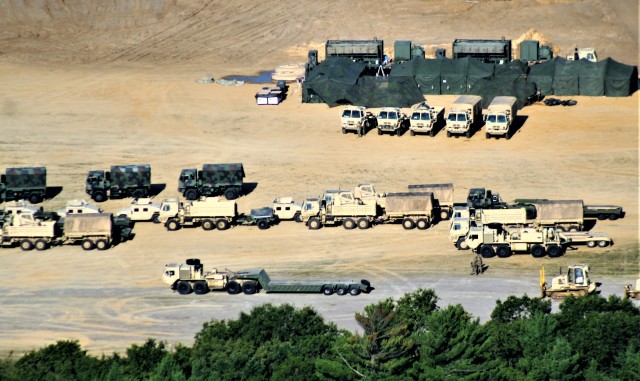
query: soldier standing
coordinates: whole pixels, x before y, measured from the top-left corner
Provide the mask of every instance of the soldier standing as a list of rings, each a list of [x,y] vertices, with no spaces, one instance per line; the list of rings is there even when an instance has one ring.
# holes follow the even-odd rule
[[[474,259],[471,263],[471,267],[472,271],[471,270],[471,275],[478,275],[482,273],[483,271],[483,266],[482,257],[478,254],[477,253]]]

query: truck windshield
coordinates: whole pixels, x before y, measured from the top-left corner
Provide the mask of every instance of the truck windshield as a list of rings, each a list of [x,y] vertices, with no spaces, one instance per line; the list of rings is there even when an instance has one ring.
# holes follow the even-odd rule
[[[461,121],[463,122],[467,120],[466,115],[467,114],[459,113],[457,116],[457,121]]]
[[[398,117],[396,112],[389,112],[388,114],[388,118],[391,119],[397,119]]]
[[[414,112],[411,117],[411,120],[420,120],[420,115],[421,117],[420,113],[416,112]]]
[[[361,112],[359,111],[352,111],[352,116],[350,117],[355,118],[359,118],[357,119],[361,118]]]
[[[498,115],[498,123],[506,123],[506,116],[504,115]]]
[[[496,121],[496,115],[489,115],[487,119],[488,122],[495,123]]]
[[[421,118],[421,120],[430,120],[430,114],[428,113],[422,113]]]
[[[351,111],[349,110],[344,110],[342,116],[343,118],[347,118],[351,117]]]
[[[378,117],[382,119],[386,119],[389,118],[388,112],[384,111],[381,111],[378,116]]]

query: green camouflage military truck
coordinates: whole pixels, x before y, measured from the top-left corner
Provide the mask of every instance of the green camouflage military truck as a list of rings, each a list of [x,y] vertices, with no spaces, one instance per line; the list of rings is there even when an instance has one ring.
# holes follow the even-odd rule
[[[0,202],[5,201],[14,201],[26,199],[33,204],[41,202],[46,196],[46,167],[27,167],[25,168],[7,168],[5,174],[0,175]]]
[[[95,170],[89,171],[86,182],[86,192],[97,202],[102,202],[109,198],[117,198],[130,197],[139,198],[148,197],[151,185],[151,169],[149,164],[142,165],[128,165],[112,166],[111,171]]]
[[[239,197],[241,193],[245,175],[242,163],[233,163],[231,164],[204,164],[201,170],[193,169],[183,169],[180,173],[178,191],[188,200],[196,200],[201,196],[210,196],[223,195],[229,200],[233,200]]]

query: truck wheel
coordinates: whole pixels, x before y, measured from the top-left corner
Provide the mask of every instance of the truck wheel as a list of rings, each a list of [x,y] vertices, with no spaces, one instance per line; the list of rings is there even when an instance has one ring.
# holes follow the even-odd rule
[[[410,136],[415,136],[415,131],[414,130],[410,130]]]
[[[153,223],[157,224],[160,223],[160,218],[159,213],[154,213],[151,219]]]
[[[175,231],[179,229],[180,227],[180,225],[177,220],[173,219],[169,219],[166,223],[165,227],[166,225],[167,230],[171,231]]]
[[[593,248],[597,246],[597,242],[595,241],[587,241],[586,246],[590,248]]]
[[[230,188],[226,190],[225,189],[224,195],[227,200],[234,200],[238,198],[238,191],[237,193],[236,189]]]
[[[556,231],[561,232],[565,232],[566,230],[564,226],[558,225],[560,226],[557,226],[555,227]]]
[[[495,256],[495,254],[494,250],[492,246],[484,245],[483,244],[480,248],[480,253],[483,258],[491,258]]]
[[[197,200],[198,198],[198,193],[196,189],[188,189],[184,194],[186,199],[189,200]]]
[[[20,242],[20,248],[24,251],[29,251],[33,250],[34,246],[33,242],[32,241],[28,239],[25,239]]]
[[[356,288],[354,287],[349,290],[350,295],[355,296],[359,295],[361,292],[362,291],[358,288]]]
[[[333,290],[332,287],[328,286],[326,286],[322,288],[322,293],[327,296],[329,296],[333,294]]]
[[[230,225],[229,221],[228,221],[224,219],[218,219],[216,222],[216,228],[219,230],[225,230],[229,229]]]
[[[469,248],[468,243],[467,245],[465,237],[459,237],[455,245],[458,250],[468,250]]]
[[[192,290],[191,284],[189,282],[185,281],[179,281],[176,287],[176,289],[181,295],[185,295],[189,294]]]
[[[415,223],[412,219],[408,218],[404,218],[402,222],[402,225],[405,230],[410,230],[415,228]]]
[[[309,219],[307,224],[309,229],[312,230],[317,230],[321,228],[322,226],[322,224],[318,218],[314,217],[313,217]]]
[[[449,211],[447,210],[441,210],[440,213],[440,219],[443,220],[448,220],[450,218]]]
[[[229,281],[226,286],[226,287],[228,294],[234,295],[239,293],[242,289],[241,285],[239,284],[235,281]]]
[[[467,138],[471,138],[471,132],[469,129],[465,134]]]
[[[215,224],[213,220],[209,219],[206,219],[202,221],[201,225],[203,230],[208,231],[212,230],[215,228]]]
[[[381,129],[378,129],[377,133],[379,134],[377,135],[382,135],[383,133]]]
[[[609,244],[609,242],[605,241],[598,241],[598,246],[601,247],[607,247]]]
[[[395,135],[398,137],[401,137],[402,135],[402,131],[399,129],[395,131]]]
[[[269,221],[265,220],[267,219],[262,219],[257,222],[257,225],[260,230],[264,230],[269,229],[270,225]]]
[[[347,291],[344,287],[341,286],[337,288],[336,293],[337,295],[341,296],[346,295]]]
[[[195,294],[200,295],[206,294],[209,290],[209,289],[206,282],[204,281],[196,281],[193,286],[193,290]]]
[[[302,221],[302,217],[300,212],[298,212],[294,214],[293,220],[297,223],[301,223]]]
[[[434,129],[432,128],[429,132],[429,136],[432,137],[434,136]]]
[[[598,220],[605,220],[609,217],[607,215],[603,214],[598,214],[597,217]]]
[[[365,218],[360,218],[359,220],[358,218],[357,224],[358,228],[363,230],[366,229],[370,228],[370,224],[371,225],[369,220]]]
[[[429,220],[426,218],[421,218],[416,221],[416,227],[420,230],[426,230],[430,225]]]
[[[450,138],[452,136],[450,131],[447,131],[447,137]]]
[[[508,246],[499,246],[497,249],[497,256],[501,258],[506,258],[510,257],[512,253],[510,247]]]
[[[39,251],[41,251],[45,250],[49,248],[49,244],[46,240],[42,239],[37,239],[34,244],[35,249]]]
[[[103,251],[103,250],[107,250],[110,246],[109,242],[107,240],[103,239],[98,239],[95,244],[97,249]]]
[[[574,225],[572,225],[568,227],[568,231],[571,232],[576,232],[580,231],[579,227]]]
[[[344,229],[349,230],[350,230],[354,229],[357,225],[355,221],[351,218],[348,218],[343,221],[343,225]]]
[[[103,202],[106,200],[106,196],[104,192],[100,191],[97,191],[93,193],[92,197],[94,201],[99,202]]]
[[[85,239],[81,242],[81,246],[83,250],[88,251],[93,250],[95,247],[95,245],[93,241],[89,239]]]
[[[558,257],[562,255],[562,250],[560,246],[553,244],[555,245],[549,245],[547,248],[547,252],[549,257],[554,258]]]
[[[485,136],[486,139],[490,139],[491,137],[492,136],[488,133],[486,133]]]
[[[508,131],[505,136],[506,140],[510,140],[511,136],[511,135]]]
[[[342,131],[342,133],[345,134],[347,133],[347,131],[343,126]]]
[[[244,294],[249,295],[255,294],[257,290],[257,285],[253,281],[249,281],[242,284],[242,290]]]
[[[531,247],[531,255],[536,258],[540,258],[544,256],[545,254],[545,249],[542,245],[536,244]]]
[[[614,221],[618,219],[618,216],[613,214],[612,214],[608,216],[609,220],[610,220]]]
[[[41,200],[41,198],[39,194],[35,193],[31,193],[28,198],[29,202],[32,204],[36,204],[40,202]]]

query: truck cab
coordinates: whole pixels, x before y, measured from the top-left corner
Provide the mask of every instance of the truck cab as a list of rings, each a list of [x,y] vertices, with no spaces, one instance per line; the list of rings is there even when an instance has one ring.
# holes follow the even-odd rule
[[[360,136],[367,134],[368,129],[376,127],[376,119],[371,112],[367,111],[365,107],[359,106],[347,106],[343,111],[341,115],[341,121],[342,133],[345,134],[349,131],[355,132]]]
[[[377,122],[378,134],[381,135],[384,133],[389,133],[392,135],[400,136],[405,128],[408,121],[407,117],[403,115],[400,108],[390,107],[382,107],[378,113],[377,118]]]
[[[132,200],[129,207],[118,210],[115,214],[117,216],[124,216],[128,217],[133,221],[150,221],[159,222],[159,217],[161,208],[161,204],[153,203],[151,198],[140,198]]]
[[[188,169],[183,169],[180,174],[178,181],[178,192],[183,193],[188,200],[196,200],[199,196],[197,189],[198,185],[198,170],[194,168],[190,168]]]
[[[428,133],[430,136],[434,136],[437,123],[442,120],[444,112],[444,107],[435,108],[437,107],[431,107],[424,102],[421,102],[412,112],[410,119],[410,135],[414,137],[416,133]]]
[[[86,193],[91,196],[95,201],[100,202],[104,201],[106,198],[105,190],[109,187],[109,172],[101,170],[90,170],[88,174],[86,181]]]
[[[166,222],[168,219],[177,216],[179,212],[183,209],[182,204],[179,199],[175,198],[168,198],[163,201],[161,205],[159,214],[158,221],[162,223]]]

